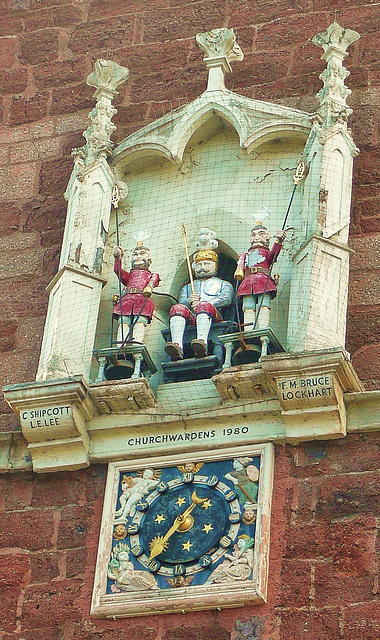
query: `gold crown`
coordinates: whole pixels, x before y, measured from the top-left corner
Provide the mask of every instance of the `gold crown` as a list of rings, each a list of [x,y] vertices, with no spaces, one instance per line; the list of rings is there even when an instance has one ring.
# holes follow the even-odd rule
[[[215,251],[214,251],[210,249],[200,249],[194,256],[194,263],[197,263],[204,260],[210,260],[217,264],[218,262],[218,257]]]

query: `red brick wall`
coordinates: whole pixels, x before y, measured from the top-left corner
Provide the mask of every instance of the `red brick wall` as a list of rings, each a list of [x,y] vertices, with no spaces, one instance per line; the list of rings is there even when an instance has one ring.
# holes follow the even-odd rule
[[[255,620],[261,630],[256,640],[376,640],[380,635],[380,610],[378,604],[377,560],[376,541],[380,473],[374,470],[378,466],[380,437],[373,435],[351,436],[341,441],[314,443],[300,447],[277,446],[273,503],[268,605],[240,609],[117,620],[100,621],[89,617],[89,605],[92,589],[105,479],[105,467],[94,466],[87,470],[65,474],[20,474],[3,476],[0,497],[0,599],[3,610],[0,634],[2,640],[111,640],[124,637],[128,640],[230,640],[237,621]]]
[[[355,251],[351,269],[347,348],[367,389],[380,388],[379,294],[380,162],[378,131],[380,97],[379,4],[370,0],[140,0],[3,0],[0,18],[0,249],[0,300],[3,311],[0,321],[0,384],[34,379],[47,302],[45,287],[56,270],[65,216],[63,193],[71,171],[71,148],[83,145],[88,111],[93,107],[92,90],[83,83],[96,58],[107,57],[131,68],[130,82],[118,95],[115,141],[196,96],[205,88],[205,71],[193,37],[196,32],[220,26],[233,26],[246,57],[228,80],[231,89],[248,96],[309,110],[316,107],[315,95],[322,85],[318,76],[325,66],[310,39],[335,19],[344,26],[359,31],[362,38],[350,48],[346,65],[352,72],[346,83],[353,91],[349,101],[354,110],[350,125],[362,154],[355,160],[351,245]],[[269,603],[266,607],[101,623],[88,617],[104,484],[104,469],[98,466],[82,472],[41,476],[16,474],[2,477],[0,575],[0,640],[110,640],[123,636],[131,640],[229,640],[237,619],[257,618],[263,625],[262,639],[375,640],[379,635],[379,613],[376,607],[375,552],[376,475],[374,471],[377,436],[371,435],[295,448],[277,448]],[[0,431],[17,431],[17,420],[2,400],[0,404]]]

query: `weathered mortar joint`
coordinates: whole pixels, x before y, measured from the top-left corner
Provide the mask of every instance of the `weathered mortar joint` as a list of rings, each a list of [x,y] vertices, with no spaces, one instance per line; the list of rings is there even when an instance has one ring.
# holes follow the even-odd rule
[[[79,375],[57,380],[10,385],[4,388],[4,396],[13,411],[19,415],[22,432],[28,443],[28,448],[32,457],[34,471],[39,472],[73,470],[89,466],[89,440],[85,424],[97,414],[97,410],[90,396],[87,384],[83,377]]]

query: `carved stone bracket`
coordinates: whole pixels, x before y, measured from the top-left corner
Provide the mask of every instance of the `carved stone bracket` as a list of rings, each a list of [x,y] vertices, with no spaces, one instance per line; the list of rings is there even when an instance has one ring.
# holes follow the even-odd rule
[[[211,379],[224,402],[232,402],[240,400],[249,400],[255,402],[265,401],[276,397],[276,386],[274,382],[267,377],[260,364],[256,363],[230,367],[223,370]]]
[[[88,85],[96,88],[94,96],[97,100],[96,105],[89,115],[91,124],[83,134],[86,140],[86,145],[78,149],[74,149],[72,153],[76,159],[79,167],[85,167],[97,160],[98,157],[107,157],[112,153],[113,145],[110,138],[116,127],[112,122],[112,118],[118,111],[112,106],[112,100],[118,92],[117,87],[128,79],[129,75],[129,70],[112,61],[99,59],[95,63],[93,72],[88,76],[86,81]]]
[[[327,61],[327,67],[319,77],[324,82],[324,86],[317,95],[320,101],[320,106],[318,110],[322,117],[324,127],[329,127],[337,123],[345,123],[352,111],[346,104],[347,97],[351,94],[351,90],[346,87],[344,82],[350,73],[342,64],[344,58],[347,54],[347,50],[348,46],[358,40],[360,36],[357,32],[342,27],[335,22],[330,25],[326,31],[318,34],[313,39],[313,43],[323,48],[324,52],[321,58]]]
[[[88,432],[88,423],[96,420],[100,414],[136,414],[154,409],[156,405],[155,397],[146,379],[111,381],[89,386],[80,374],[65,379],[10,385],[3,389],[5,398],[14,412],[19,415],[22,432],[28,444],[28,449],[31,453],[34,471],[41,472],[72,470],[87,467],[90,463],[90,444]]]
[[[219,28],[203,33],[196,34],[196,40],[199,46],[206,54],[204,61],[209,72],[207,91],[221,90],[225,90],[224,78],[224,74],[232,71],[229,61],[242,61],[244,57],[243,53],[237,42],[233,29],[229,28]]]
[[[136,380],[123,380],[108,382],[104,382],[91,385],[91,396],[100,415],[101,414],[121,413],[128,412],[135,413],[155,407],[156,401],[153,393],[146,378],[140,378]]]
[[[28,443],[28,448],[32,456],[34,472],[71,470],[89,466],[89,441],[85,424],[97,414],[95,406],[89,396],[87,384],[82,376],[78,375],[66,379],[11,385],[4,388],[5,399],[14,411],[19,414],[20,421],[23,434]]]
[[[307,435],[310,439],[319,438],[334,438],[346,435],[346,412],[343,398],[343,394],[350,392],[362,392],[363,388],[352,366],[347,353],[342,349],[330,349],[312,352],[306,352],[299,354],[279,353],[269,356],[263,356],[260,363],[227,368],[211,379],[225,404],[250,401],[255,403],[269,401],[276,398],[279,404],[286,440],[303,440]]]
[[[286,427],[286,435],[288,439],[297,439],[305,435],[305,429],[309,429],[311,438],[324,436],[332,438],[346,435],[346,413],[343,398],[343,393],[363,391],[363,388],[354,370],[347,353],[342,349],[331,349],[318,352],[307,352],[295,355],[289,354],[279,354],[263,357],[261,364],[266,376],[276,384],[277,396],[281,409],[281,415]]]

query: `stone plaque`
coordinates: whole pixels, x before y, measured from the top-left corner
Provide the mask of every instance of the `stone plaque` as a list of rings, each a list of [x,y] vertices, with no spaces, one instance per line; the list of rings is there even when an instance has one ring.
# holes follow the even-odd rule
[[[268,566],[270,509],[273,477],[273,446],[267,444],[209,453],[188,454],[110,464],[107,483],[92,605],[92,614],[101,617],[151,614],[155,613],[196,610],[265,602]]]

